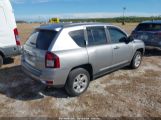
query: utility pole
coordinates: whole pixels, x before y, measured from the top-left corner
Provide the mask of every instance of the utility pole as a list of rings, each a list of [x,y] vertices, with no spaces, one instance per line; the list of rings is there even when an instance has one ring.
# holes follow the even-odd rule
[[[123,20],[122,25],[125,25],[125,15],[126,7],[123,7]]]

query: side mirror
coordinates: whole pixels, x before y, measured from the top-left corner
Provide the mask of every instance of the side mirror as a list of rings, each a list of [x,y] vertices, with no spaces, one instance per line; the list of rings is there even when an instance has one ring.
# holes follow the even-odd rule
[[[133,36],[129,36],[127,40],[128,42],[132,42],[134,40]]]
[[[122,37],[119,41],[119,42],[126,43],[127,43],[128,39],[127,37]]]
[[[127,44],[130,42],[131,42],[135,39],[131,36],[127,37],[124,37],[120,39],[120,42],[123,42]]]

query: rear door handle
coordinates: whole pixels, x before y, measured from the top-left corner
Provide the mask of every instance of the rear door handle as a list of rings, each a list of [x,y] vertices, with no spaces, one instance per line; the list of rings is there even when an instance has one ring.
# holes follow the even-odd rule
[[[117,46],[115,47],[113,48],[115,49],[119,49],[121,47]]]

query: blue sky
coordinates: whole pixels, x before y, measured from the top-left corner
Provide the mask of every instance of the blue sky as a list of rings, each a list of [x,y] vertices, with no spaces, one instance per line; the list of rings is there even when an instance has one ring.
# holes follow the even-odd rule
[[[128,16],[150,16],[161,15],[161,0],[10,0],[12,1],[12,5],[17,19],[46,19],[50,17],[71,18],[85,18],[106,17],[111,17],[122,16],[123,7],[127,7],[126,14]]]

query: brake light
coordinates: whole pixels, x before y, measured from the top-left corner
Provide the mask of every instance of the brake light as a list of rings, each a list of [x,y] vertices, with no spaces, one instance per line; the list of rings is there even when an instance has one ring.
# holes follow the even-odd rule
[[[47,52],[45,56],[45,67],[48,68],[60,68],[60,60],[58,56],[50,52]]]
[[[14,32],[16,43],[16,45],[20,46],[20,39],[18,31],[17,27],[16,29],[15,27]]]

